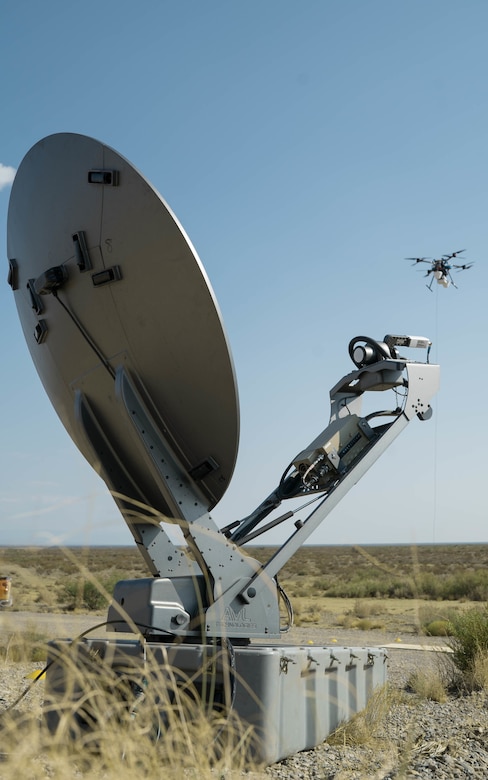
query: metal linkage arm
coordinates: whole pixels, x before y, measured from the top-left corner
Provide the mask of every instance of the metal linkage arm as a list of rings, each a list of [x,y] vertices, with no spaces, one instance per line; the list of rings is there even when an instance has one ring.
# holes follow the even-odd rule
[[[279,485],[261,505],[234,530],[229,534],[231,539],[242,544],[259,534],[251,531],[285,498],[316,495],[320,502],[305,520],[296,524],[296,530],[261,570],[268,580],[274,577],[352,487],[364,474],[415,416],[423,420],[431,416],[430,400],[437,391],[439,384],[439,365],[412,362],[398,354],[397,346],[430,348],[430,340],[418,337],[387,336],[382,343],[363,337],[354,338],[349,346],[349,352],[358,369],[342,378],[330,391],[331,412],[329,425],[314,441],[293,459],[290,476],[284,475]],[[381,392],[392,389],[396,396],[396,403],[392,409],[385,409],[361,416],[361,409],[365,392]],[[234,594],[248,604],[259,594],[261,572],[257,572],[246,588]]]
[[[415,415],[425,420],[431,415],[430,400],[438,389],[439,366],[412,362],[398,355],[398,342],[405,346],[430,346],[429,340],[406,337],[386,337],[383,343],[359,337],[351,342],[349,351],[357,369],[341,379],[330,391],[331,410],[328,427],[293,459],[276,488],[260,506],[248,517],[219,531],[175,457],[171,457],[164,441],[158,442],[149,414],[125,377],[119,373],[124,387],[123,397],[140,442],[144,442],[148,468],[158,469],[165,460],[165,499],[179,515],[179,524],[203,577],[192,575],[175,576],[174,564],[161,566],[158,581],[139,581],[137,592],[133,583],[121,584],[115,598],[132,614],[140,617],[142,608],[149,605],[145,622],[176,635],[194,637],[272,638],[281,635],[276,575],[344,496],[386,449]],[[307,518],[296,523],[294,532],[264,566],[241,549],[247,541],[294,514],[290,512],[258,529],[263,520],[285,500],[302,497],[314,502],[316,507]],[[377,398],[384,390],[393,391],[395,398],[392,407],[364,414],[361,405],[366,394],[375,393]]]

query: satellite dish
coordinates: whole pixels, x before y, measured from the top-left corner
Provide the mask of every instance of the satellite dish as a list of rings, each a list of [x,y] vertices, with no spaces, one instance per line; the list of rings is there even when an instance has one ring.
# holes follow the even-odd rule
[[[49,136],[34,145],[20,164],[11,193],[8,217],[9,278],[28,347],[43,384],[63,424],[82,453],[105,480],[109,488],[169,516],[185,517],[186,511],[165,487],[165,450],[208,509],[216,504],[227,489],[235,466],[239,434],[238,398],[233,365],[218,306],[201,262],[179,222],[156,190],[124,157],[98,141],[80,134],[62,133]],[[158,446],[159,467],[149,453]]]
[[[356,368],[331,388],[329,425],[291,461],[277,487],[250,515],[219,530],[207,511],[220,500],[232,477],[238,445],[238,399],[232,362],[217,305],[200,262],[180,225],[160,196],[126,160],[105,145],[78,134],[56,134],[36,143],[21,163],[11,193],[8,220],[9,278],[31,356],[53,405],[75,443],[109,486],[153,576],[117,582],[106,621],[112,632],[138,631],[134,640],[77,638],[80,666],[96,652],[101,664],[116,665],[126,656],[130,672],[145,674],[146,645],[157,663],[170,656],[179,678],[200,680],[208,669],[211,686],[230,692],[219,703],[219,712],[232,709],[258,738],[251,746],[252,758],[268,764],[322,742],[336,725],[364,706],[371,691],[386,681],[386,656],[380,648],[344,648],[340,661],[331,649],[320,648],[321,668],[334,672],[314,681],[309,677],[311,657],[306,647],[291,647],[256,646],[251,639],[277,640],[282,634],[279,598],[283,598],[292,627],[292,608],[276,577],[290,558],[414,417],[431,417],[430,399],[438,389],[439,366],[403,359],[397,347],[431,347],[429,338],[387,335],[382,343],[362,336],[352,340],[349,350]],[[287,541],[263,564],[238,548],[294,516],[294,510],[261,524],[284,500],[305,499],[298,512],[313,504],[307,517],[297,519]],[[83,686],[73,694],[63,657],[64,639],[55,646],[48,668],[55,695],[45,721],[56,732],[68,697],[78,701],[86,695]],[[362,395],[392,391],[396,402],[362,416]],[[170,540],[158,521],[174,518],[182,531],[189,553]],[[281,675],[283,668],[291,659],[295,672]],[[71,733],[79,732],[75,705]],[[228,664],[217,660],[226,652]]]

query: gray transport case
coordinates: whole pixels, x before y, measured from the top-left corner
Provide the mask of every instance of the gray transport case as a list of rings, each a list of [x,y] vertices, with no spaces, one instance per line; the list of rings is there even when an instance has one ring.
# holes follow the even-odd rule
[[[216,667],[217,681],[212,680],[215,699],[223,701],[223,687],[233,688],[235,676],[235,690],[228,717],[231,730],[235,727],[234,715],[243,728],[250,727],[248,743],[249,759],[267,764],[274,763],[296,752],[313,748],[325,740],[339,725],[364,708],[374,690],[385,684],[387,671],[387,651],[378,648],[269,645],[265,646],[234,647],[235,669],[231,670],[226,654],[220,654]],[[57,729],[65,711],[73,713],[85,698],[83,664],[90,666],[90,659],[95,656],[127,674],[128,667],[142,679],[148,668],[157,668],[157,679],[151,680],[150,672],[145,684],[161,689],[161,677],[165,679],[167,692],[175,673],[182,679],[196,679],[196,684],[204,689],[205,681],[201,670],[207,668],[214,651],[207,646],[150,643],[146,646],[135,640],[84,639],[75,649],[80,678],[75,686],[69,681],[72,665],[63,663],[67,643],[57,642],[53,644],[46,690],[46,720],[52,732]],[[156,663],[146,666],[145,657],[152,654]],[[161,698],[161,719],[164,720],[165,699]]]

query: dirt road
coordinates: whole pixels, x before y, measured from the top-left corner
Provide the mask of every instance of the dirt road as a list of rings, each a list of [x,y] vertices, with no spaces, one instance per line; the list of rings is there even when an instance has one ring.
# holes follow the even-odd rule
[[[391,651],[413,649],[422,646],[427,650],[432,649],[432,645],[441,646],[445,644],[445,640],[437,637],[434,638],[410,633],[398,634],[383,630],[374,630],[364,631],[356,629],[344,629],[336,626],[329,628],[313,626],[294,628],[272,644],[331,646],[329,645],[359,647],[370,646],[389,647]],[[45,639],[66,638],[75,638],[91,628],[90,637],[106,637],[107,633],[104,623],[107,613],[74,614],[40,613],[6,610],[0,610],[0,634],[9,634],[28,631],[39,634]],[[270,644],[269,641],[256,640],[256,644]]]
[[[105,613],[101,614],[92,613],[88,614],[63,614],[49,613],[17,612],[10,610],[0,610],[0,634],[13,633],[29,631],[43,635],[48,639],[74,637],[91,628],[105,621]],[[105,635],[105,626],[94,631],[93,636]]]

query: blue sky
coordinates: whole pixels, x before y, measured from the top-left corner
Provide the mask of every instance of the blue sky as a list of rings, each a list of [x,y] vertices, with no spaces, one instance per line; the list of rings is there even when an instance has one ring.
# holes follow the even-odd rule
[[[248,514],[274,487],[286,465],[328,424],[330,387],[353,367],[346,352],[350,338],[362,334],[381,339],[388,332],[428,335],[433,341],[432,358],[441,363],[441,386],[430,423],[413,422],[313,535],[313,544],[360,543],[487,542],[487,497],[484,489],[487,427],[483,391],[486,385],[488,156],[487,55],[488,4],[483,0],[342,0],[267,0],[225,1],[87,0],[80,5],[56,0],[3,0],[0,5],[2,122],[0,129],[0,244],[4,249],[4,282],[0,287],[2,378],[0,385],[0,544],[131,544],[131,537],[104,485],[80,455],[53,410],[28,355],[7,278],[6,229],[11,176],[31,146],[50,133],[69,131],[94,136],[126,156],[157,188],[179,218],[203,262],[219,302],[234,357],[241,404],[241,442],[233,482],[213,514],[220,526]],[[438,256],[463,247],[475,267],[454,277],[460,288],[427,290],[421,273],[402,258],[413,255]],[[287,536],[284,528],[262,539],[274,544]]]

